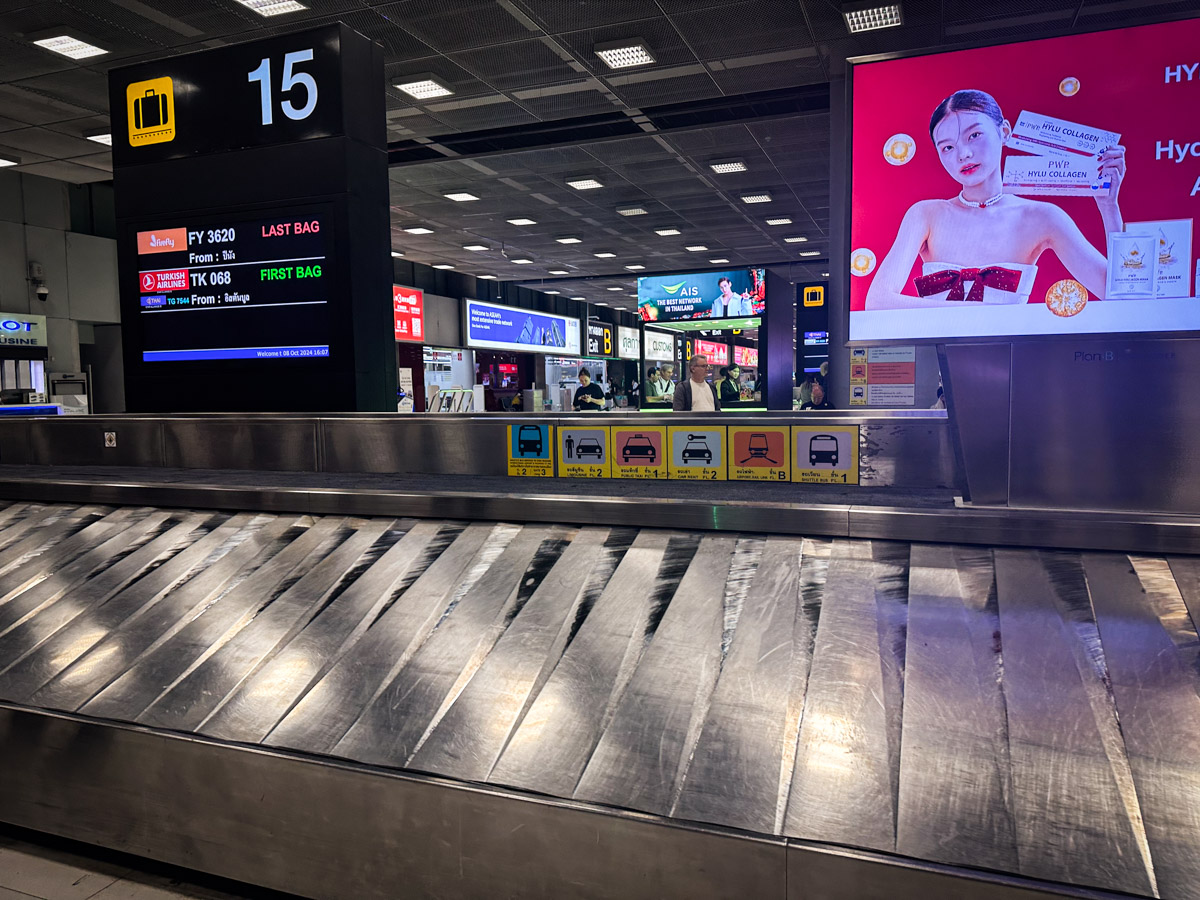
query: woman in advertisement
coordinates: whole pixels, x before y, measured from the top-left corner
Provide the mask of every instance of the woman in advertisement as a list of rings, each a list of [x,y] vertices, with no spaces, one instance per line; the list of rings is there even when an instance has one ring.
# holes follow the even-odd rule
[[[992,95],[978,90],[959,90],[942,101],[933,112],[928,129],[941,165],[961,189],[954,198],[919,200],[906,211],[893,244],[877,271],[866,295],[867,310],[942,306],[948,301],[979,300],[990,305],[1028,303],[1041,254],[1052,249],[1066,268],[1095,298],[1104,299],[1108,256],[1089,243],[1068,213],[1055,203],[1034,200],[1004,192],[1001,169],[1002,151],[1013,130]],[[1125,148],[1117,146],[1104,149],[1095,161],[1099,178],[1112,183],[1106,196],[1095,196],[1106,234],[1124,230],[1117,197],[1126,171]],[[904,293],[915,258],[922,261],[922,275],[915,279],[916,296]]]

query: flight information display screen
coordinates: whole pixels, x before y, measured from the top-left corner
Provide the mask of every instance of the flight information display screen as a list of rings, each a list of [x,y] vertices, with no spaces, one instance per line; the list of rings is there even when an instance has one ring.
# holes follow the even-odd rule
[[[327,209],[309,209],[250,215],[217,222],[172,221],[155,228],[141,228],[136,232],[138,308],[143,332],[142,360],[148,362],[228,360],[291,360],[329,357],[329,304],[335,292],[331,229],[332,217]]]

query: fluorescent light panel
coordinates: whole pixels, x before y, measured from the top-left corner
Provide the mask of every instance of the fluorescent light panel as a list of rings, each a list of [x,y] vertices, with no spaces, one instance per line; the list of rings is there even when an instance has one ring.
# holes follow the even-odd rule
[[[621,287],[615,286],[611,286],[606,288],[606,290],[611,291],[620,291],[625,290]]]
[[[475,244],[471,244],[467,245],[463,245],[463,249],[466,250],[476,252],[481,251],[485,251],[490,249],[489,245]]]
[[[417,100],[422,100],[451,95],[454,91],[433,76],[415,76],[413,80],[393,84],[396,88]]]
[[[433,230],[421,225],[415,225],[403,228],[405,232],[416,235],[421,235],[433,233]]]
[[[587,177],[574,177],[566,180],[566,184],[577,190],[588,190],[602,188],[603,184],[595,178]]]
[[[468,192],[461,191],[443,194],[446,198],[457,202],[474,201],[479,199],[479,197]]]
[[[661,236],[672,236],[681,234],[680,230],[675,228],[666,228],[662,229],[655,229],[655,233]]]
[[[611,69],[621,69],[651,64],[656,62],[644,39],[635,37],[597,44],[593,48],[597,56]]]
[[[605,259],[614,258],[618,255],[612,252],[604,251],[602,252],[598,252],[594,254],[595,257]]]
[[[5,167],[18,165],[20,164],[19,159],[0,156],[0,167]]]
[[[65,34],[33,41],[34,45],[74,60],[83,59],[105,54],[109,52],[87,42],[68,35]]]
[[[102,133],[90,134],[85,136],[88,140],[107,146],[112,146],[112,137],[110,132],[100,132]]]
[[[480,279],[485,280],[496,280],[497,276],[493,274],[484,274],[476,276]]]
[[[557,290],[548,290],[543,292],[544,293],[548,295],[557,295],[561,294],[561,292]]]
[[[532,264],[533,260],[527,258],[520,257],[516,258],[513,258],[509,261],[514,264],[521,265]]]
[[[511,224],[518,226],[525,226],[537,224],[535,220],[528,218],[523,217],[506,220]]]
[[[638,207],[628,207],[626,208],[617,208],[617,214],[628,217],[648,214],[644,208]]]
[[[548,270],[548,274],[555,275],[566,275],[570,274],[568,270],[555,269],[553,270]]]
[[[761,191],[761,192],[742,194],[740,199],[746,204],[772,202],[772,196],[769,192]]]
[[[391,258],[401,258],[405,255],[401,252],[397,251],[391,251]]]
[[[644,270],[646,266],[639,264],[631,264],[625,266],[626,269],[632,271],[637,271]]]
[[[867,31],[899,26],[903,24],[902,12],[900,4],[890,4],[867,6],[860,4],[853,4],[854,8],[843,7],[843,15],[849,32],[853,34]]]
[[[774,226],[778,226],[792,224],[792,219],[789,217],[772,217],[765,220],[767,225]]]
[[[582,239],[576,236],[563,236],[555,238],[555,241],[561,244],[574,244],[581,243]]]
[[[714,161],[709,164],[710,169],[718,174],[726,174],[747,171],[747,167],[743,160],[739,159],[729,159],[727,160],[718,160]]]
[[[730,262],[730,260],[726,258],[715,258],[707,260],[711,264],[726,264]]]
[[[586,297],[580,296],[575,296],[568,298],[575,301],[586,301]]]
[[[449,264],[434,264],[432,267],[439,270],[447,270],[454,269],[456,266]]]
[[[785,243],[803,243],[808,241],[808,238],[804,236],[789,236],[784,238]]]
[[[685,247],[685,250],[692,252],[698,252],[707,251],[709,248],[705,245],[690,245]]]
[[[304,10],[308,8],[305,4],[300,3],[295,0],[237,0],[243,5],[261,15],[267,17]]]
[[[812,250],[810,251],[802,251],[798,254],[802,257],[811,257],[820,256],[820,251]]]

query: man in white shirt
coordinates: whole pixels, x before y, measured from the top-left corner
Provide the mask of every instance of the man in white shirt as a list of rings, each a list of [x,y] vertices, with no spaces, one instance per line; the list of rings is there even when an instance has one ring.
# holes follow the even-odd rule
[[[710,368],[706,355],[694,355],[689,361],[690,380],[680,382],[675,389],[673,405],[673,411],[711,412],[720,411],[721,407],[715,386],[706,380]]]

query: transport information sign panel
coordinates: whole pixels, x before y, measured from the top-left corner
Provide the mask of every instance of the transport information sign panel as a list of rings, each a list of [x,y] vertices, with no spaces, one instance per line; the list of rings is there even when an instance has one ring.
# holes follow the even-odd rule
[[[843,426],[816,425],[812,426],[792,426],[793,449],[792,481],[804,483],[845,484],[857,485],[859,481],[859,429],[857,425]]]
[[[508,451],[507,470],[509,476],[528,477],[554,477],[553,427],[549,425],[527,424],[507,425],[508,441]]]

